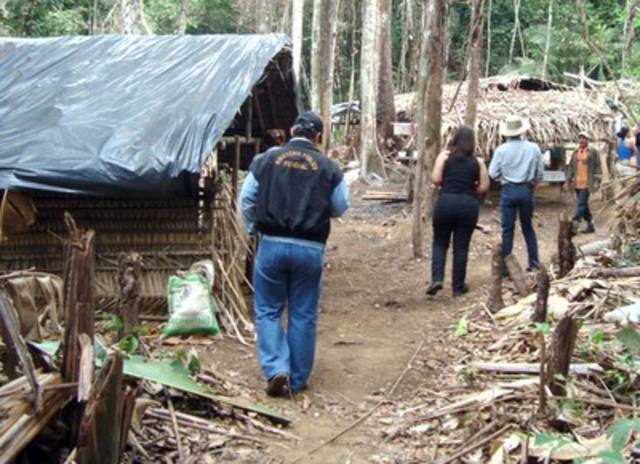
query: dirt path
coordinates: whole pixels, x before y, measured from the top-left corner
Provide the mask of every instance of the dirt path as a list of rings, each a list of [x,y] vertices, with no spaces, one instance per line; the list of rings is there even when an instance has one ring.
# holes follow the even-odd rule
[[[285,413],[293,419],[290,431],[301,438],[300,442],[283,441],[273,447],[271,453],[277,462],[328,463],[394,462],[376,458],[381,438],[371,432],[367,422],[311,456],[304,455],[370,409],[398,377],[421,341],[426,341],[420,357],[399,387],[393,399],[406,397],[420,387],[438,389],[438,373],[448,366],[453,346],[451,334],[457,318],[455,310],[486,298],[484,285],[489,282],[488,236],[476,232],[473,240],[468,279],[472,291],[463,298],[452,299],[449,287],[432,299],[425,295],[428,261],[417,262],[412,259],[410,244],[411,224],[403,206],[361,202],[356,190],[353,209],[343,220],[336,222],[328,245],[319,328],[317,359],[309,390],[291,400],[272,399],[257,393],[258,400]],[[232,342],[218,348],[217,367],[247,381],[259,393],[264,387],[254,354]],[[545,200],[537,209],[536,222],[543,260],[549,260],[555,246],[556,223],[559,212],[571,206]],[[498,215],[490,201],[482,209],[481,222],[495,233],[499,232]],[[516,253],[524,260],[524,244],[518,231]]]

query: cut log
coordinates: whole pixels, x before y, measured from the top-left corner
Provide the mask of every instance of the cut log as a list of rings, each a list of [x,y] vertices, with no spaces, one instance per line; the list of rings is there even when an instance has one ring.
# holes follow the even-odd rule
[[[578,329],[578,325],[571,315],[567,315],[559,322],[554,331],[551,346],[551,354],[547,367],[546,382],[551,392],[557,396],[565,396],[565,380],[570,371],[571,359],[574,350]]]
[[[605,240],[601,240],[585,244],[579,246],[580,253],[584,256],[591,256],[598,255],[602,251],[606,249],[614,247],[614,239],[607,239]]]
[[[492,246],[491,263],[491,286],[487,305],[490,310],[494,312],[498,311],[505,306],[502,294],[502,278],[503,280],[502,271],[503,264],[502,253],[502,246],[501,239],[499,238],[494,241]]]
[[[564,212],[560,218],[559,222],[558,237],[558,262],[559,268],[558,277],[561,278],[566,276],[574,267],[576,259],[576,249],[572,241],[573,235],[573,226],[572,222]]]
[[[548,302],[550,286],[550,280],[549,275],[546,269],[543,265],[541,265],[537,274],[537,292],[534,312],[532,316],[532,322],[545,322],[547,317]]]
[[[510,276],[515,285],[518,292],[521,297],[526,297],[531,293],[531,289],[527,280],[527,278],[521,266],[514,255],[510,255],[506,257],[505,256],[504,261]]]
[[[122,328],[119,332],[119,338],[133,335],[139,324],[139,315],[140,291],[142,272],[142,256],[138,253],[133,252],[128,254],[120,253],[118,261],[118,273],[119,295],[118,304],[119,312],[123,322]]]
[[[487,362],[471,362],[468,366],[479,371],[494,372],[508,374],[539,374],[539,363],[516,363],[499,362],[495,363]],[[603,368],[597,363],[581,363],[579,364],[574,364],[570,366],[570,373],[574,375],[591,375],[595,373],[600,373],[604,372]]]
[[[598,268],[588,271],[588,276],[592,278],[619,278],[636,277],[640,277],[640,266],[629,266],[631,267],[615,268]]]

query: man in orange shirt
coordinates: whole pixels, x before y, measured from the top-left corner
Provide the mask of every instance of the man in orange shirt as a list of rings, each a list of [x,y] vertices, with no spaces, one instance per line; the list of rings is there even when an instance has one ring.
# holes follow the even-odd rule
[[[600,157],[596,149],[589,146],[591,138],[589,134],[585,132],[580,132],[578,139],[579,148],[572,155],[568,168],[567,177],[570,184],[576,191],[577,204],[573,220],[574,232],[578,231],[580,224],[583,219],[586,221],[587,225],[583,233],[591,233],[595,232],[592,214],[589,207],[589,200],[590,192],[598,189],[602,174]]]

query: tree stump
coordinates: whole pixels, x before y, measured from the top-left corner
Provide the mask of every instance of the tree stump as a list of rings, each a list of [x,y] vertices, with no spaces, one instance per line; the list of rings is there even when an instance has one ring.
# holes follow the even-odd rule
[[[547,367],[546,383],[551,391],[554,395],[565,396],[565,384],[564,380],[568,375],[572,356],[578,331],[578,327],[576,322],[571,315],[567,315],[559,322],[554,331],[551,346],[551,355]]]
[[[506,257],[505,256],[504,261],[510,276],[515,285],[518,292],[521,297],[526,297],[531,293],[531,289],[528,282],[527,283],[527,278],[522,268],[514,255],[510,255]]]
[[[559,278],[565,277],[574,267],[576,259],[576,249],[572,241],[573,233],[572,221],[571,221],[564,212],[560,218],[559,222],[558,241],[558,252]]]
[[[537,274],[537,295],[535,305],[535,309],[532,318],[532,322],[545,322],[547,317],[549,292],[550,288],[550,280],[549,275],[546,269],[543,265],[541,265]]]
[[[123,322],[123,326],[118,335],[121,338],[127,336],[133,335],[139,323],[139,316],[138,311],[140,299],[140,291],[142,271],[142,256],[138,253],[133,253],[128,254],[122,253],[119,255],[118,268],[118,283],[120,287],[118,305],[119,311]]]
[[[77,382],[80,368],[80,347],[79,338],[80,334],[86,334],[90,340],[94,340],[95,306],[95,263],[94,244],[95,234],[93,230],[85,231],[80,230],[69,213],[65,213],[65,220],[69,233],[69,237],[64,244],[64,262],[63,266],[64,282],[64,303],[65,325],[61,373],[66,382]]]
[[[503,262],[502,255],[502,243],[500,238],[498,238],[492,243],[491,266],[491,284],[487,306],[492,311],[497,311],[501,309],[505,306],[502,294],[502,278],[503,280],[502,271]]]

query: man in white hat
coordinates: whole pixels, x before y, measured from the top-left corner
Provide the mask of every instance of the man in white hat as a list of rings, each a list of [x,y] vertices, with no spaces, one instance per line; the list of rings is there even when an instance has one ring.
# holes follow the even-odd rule
[[[584,233],[591,233],[595,232],[592,215],[589,205],[589,200],[590,192],[598,189],[602,174],[600,157],[596,149],[588,145],[591,139],[591,135],[584,131],[579,133],[578,138],[579,148],[573,152],[567,170],[567,178],[570,185],[575,191],[577,200],[575,213],[573,219],[573,227],[575,232],[578,232],[582,220],[584,219],[587,223]]]
[[[489,168],[490,177],[501,183],[502,255],[506,257],[512,253],[516,218],[519,217],[528,252],[528,272],[537,269],[540,265],[537,240],[533,224],[534,198],[534,190],[535,184],[543,179],[544,164],[542,154],[539,146],[522,138],[530,127],[527,119],[517,116],[510,116],[501,124],[500,131],[507,140],[495,150]]]

